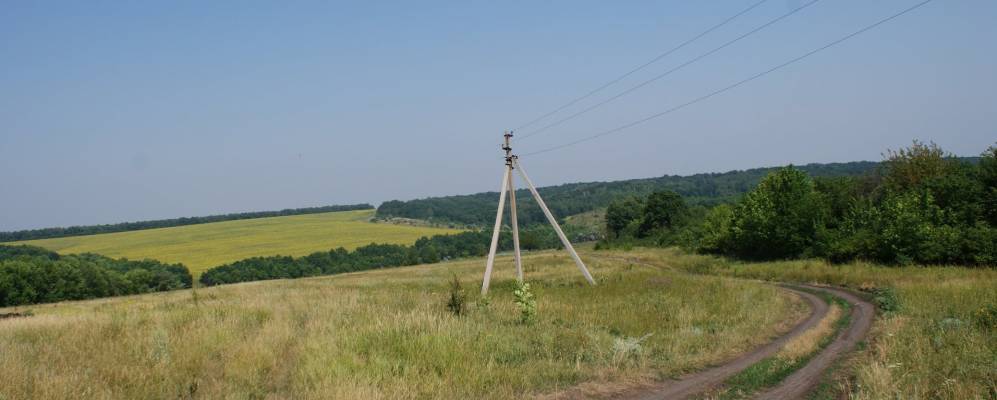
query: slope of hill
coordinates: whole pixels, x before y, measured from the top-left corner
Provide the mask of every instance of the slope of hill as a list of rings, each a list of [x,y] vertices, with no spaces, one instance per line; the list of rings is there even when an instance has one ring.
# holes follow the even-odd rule
[[[372,215],[374,210],[359,210],[325,213],[250,219],[105,234],[45,239],[17,242],[43,247],[63,254],[91,252],[111,257],[126,257],[130,259],[149,258],[169,263],[183,263],[196,275],[207,268],[255,256],[283,255],[302,256],[317,251],[343,247],[349,250],[374,242],[384,244],[411,244],[421,237],[453,232],[457,230],[428,227],[418,227],[371,223],[367,221]]]
[[[403,399],[497,399],[530,398],[582,383],[634,382],[652,376],[672,376],[712,365],[765,343],[806,310],[794,297],[774,286],[754,282],[683,274],[667,268],[636,267],[628,262],[593,257],[582,251],[600,285],[587,286],[565,252],[540,252],[525,254],[526,273],[540,306],[532,321],[525,324],[513,299],[514,275],[511,255],[498,258],[489,303],[477,295],[484,259],[479,259],[317,278],[262,282],[122,298],[33,306],[33,316],[0,321],[0,399],[147,399],[170,398]],[[446,311],[450,280],[459,279],[467,293],[466,306],[460,318]]]
[[[276,211],[267,211],[224,214],[199,217],[185,217],[169,219],[127,222],[111,224],[46,228],[6,232],[0,232],[0,242],[18,241],[51,238],[132,231],[147,229],[171,227],[236,220],[283,216],[358,210],[367,210],[375,208],[369,204],[356,204],[352,205],[340,205],[287,209]]]
[[[573,183],[539,188],[539,191],[554,214],[561,218],[606,207],[613,199],[629,195],[645,196],[656,190],[668,189],[679,193],[691,204],[711,205],[731,201],[752,188],[767,174],[777,167],[769,167],[719,173],[707,173],[684,176],[667,175],[662,177],[606,182]],[[407,201],[387,201],[376,210],[378,218],[390,218],[397,217],[480,226],[488,225],[493,221],[498,199],[498,192],[486,192],[477,194],[427,198]],[[855,176],[871,173],[879,166],[878,162],[861,161],[844,163],[810,164],[798,167],[814,177]],[[527,190],[518,190],[517,199],[520,203],[519,220],[521,224],[528,225],[542,222],[545,218]]]

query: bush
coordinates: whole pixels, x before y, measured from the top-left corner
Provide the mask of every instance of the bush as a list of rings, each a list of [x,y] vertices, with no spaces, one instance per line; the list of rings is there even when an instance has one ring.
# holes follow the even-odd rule
[[[170,265],[151,260],[133,261],[122,259],[113,259],[93,254],[69,255],[61,256],[43,249],[35,247],[0,245],[0,307],[93,298],[171,290],[191,287],[192,278],[187,268],[179,264]]]
[[[989,304],[979,308],[973,312],[973,319],[978,327],[985,331],[992,331],[997,330],[997,305]]]
[[[900,310],[900,302],[894,289],[890,287],[882,287],[873,289],[873,301],[880,310],[884,312],[895,312]]]
[[[804,254],[816,241],[818,232],[822,228],[825,206],[815,189],[813,181],[802,171],[790,166],[769,175],[735,207],[731,229],[733,234],[732,241],[733,252],[739,257],[750,259],[780,259],[795,258]]]
[[[537,304],[534,296],[528,283],[517,281],[514,293],[514,302],[518,307],[520,311],[520,322],[524,324],[529,324],[535,321],[537,312]]]
[[[460,281],[455,274],[453,276],[450,284],[449,299],[446,306],[449,311],[455,316],[460,316],[465,313],[466,303],[466,294],[463,289]]]
[[[978,164],[963,162],[950,156],[935,145],[916,142],[909,148],[888,152],[879,176],[810,180],[802,171],[787,167],[771,174],[734,206],[717,206],[707,214],[702,225],[689,230],[688,246],[700,252],[729,255],[746,259],[776,259],[820,256],[837,263],[860,259],[890,264],[950,264],[992,266],[997,262],[997,227],[993,222],[994,207],[997,203],[997,148],[991,147],[983,155]]]

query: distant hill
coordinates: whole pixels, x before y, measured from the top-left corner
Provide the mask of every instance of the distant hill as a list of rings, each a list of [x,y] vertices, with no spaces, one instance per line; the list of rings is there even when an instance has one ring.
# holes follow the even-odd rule
[[[755,186],[766,174],[779,167],[770,167],[715,173],[704,173],[686,176],[667,175],[662,177],[606,182],[573,183],[539,188],[539,192],[555,216],[562,218],[606,207],[615,198],[630,195],[645,196],[653,191],[665,189],[672,190],[682,195],[690,204],[707,206],[732,201]],[[382,218],[398,217],[475,226],[485,226],[493,223],[498,200],[498,192],[487,192],[478,194],[435,197],[406,201],[387,201],[377,209],[377,217]],[[858,176],[872,172],[879,166],[879,162],[860,161],[843,163],[809,164],[797,167],[815,177]],[[517,190],[517,196],[520,224],[527,225],[541,223],[545,218],[526,189]]]
[[[374,209],[371,204],[354,204],[288,209],[277,211],[250,212],[196,217],[186,217],[169,219],[129,222],[110,224],[48,228],[7,232],[0,232],[0,242],[5,242],[64,237],[121,232],[199,224],[236,220],[283,216]]]
[[[374,209],[245,219],[106,234],[42,239],[15,243],[41,247],[62,254],[95,253],[110,257],[134,260],[152,259],[168,263],[183,263],[195,276],[209,268],[253,257],[284,256],[303,256],[319,251],[326,252],[339,246],[349,250],[372,243],[410,245],[423,237],[460,232],[459,230],[428,227],[370,223]]]

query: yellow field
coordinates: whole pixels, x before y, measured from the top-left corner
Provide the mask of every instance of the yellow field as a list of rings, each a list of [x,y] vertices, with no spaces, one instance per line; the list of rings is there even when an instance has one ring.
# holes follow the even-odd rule
[[[16,243],[36,245],[64,254],[91,252],[111,257],[126,257],[130,259],[150,258],[165,262],[185,264],[195,275],[211,267],[255,256],[282,255],[300,256],[341,246],[349,250],[372,242],[391,244],[412,244],[420,237],[459,231],[449,229],[371,223],[367,221],[373,214],[374,210],[349,211],[252,219],[95,235],[23,241]]]

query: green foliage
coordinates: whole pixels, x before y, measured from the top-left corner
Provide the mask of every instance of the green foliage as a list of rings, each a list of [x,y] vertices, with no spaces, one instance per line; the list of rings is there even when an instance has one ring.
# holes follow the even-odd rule
[[[261,280],[296,278],[352,272],[390,267],[405,266],[432,263],[459,258],[478,257],[485,255],[490,244],[490,232],[470,231],[461,233],[420,238],[413,245],[373,244],[359,247],[351,252],[341,247],[328,251],[316,252],[303,257],[277,256],[249,258],[209,269],[200,276],[200,283],[205,286]],[[552,229],[547,226],[521,230],[521,245],[526,250],[559,248],[561,244]],[[508,250],[512,248],[512,240],[510,232],[502,232],[499,241],[499,250]]]
[[[632,196],[628,196],[621,199],[611,202],[607,208],[605,221],[607,232],[613,237],[618,237],[624,234],[627,229],[633,225],[635,221],[641,220],[641,214],[644,209],[644,205],[641,198]]]
[[[981,329],[988,332],[997,330],[997,305],[991,304],[983,306],[973,312],[973,319],[977,326]]]
[[[533,323],[536,319],[537,311],[537,305],[535,297],[528,283],[517,281],[516,286],[513,292],[514,298],[514,302],[520,310],[520,323],[527,324]]]
[[[612,202],[629,197],[645,198],[655,191],[672,191],[682,196],[689,205],[710,206],[732,202],[755,186],[758,182],[776,168],[759,168],[750,170],[677,176],[668,175],[656,178],[606,182],[575,183],[539,188],[539,192],[555,216],[563,217],[608,207]],[[469,195],[438,197],[405,201],[386,201],[377,208],[378,218],[400,217],[471,226],[487,226],[493,222],[498,200],[498,192],[487,192]],[[810,164],[799,168],[814,177],[849,176],[858,176],[866,174],[879,166],[874,162],[852,162],[848,163]],[[527,190],[521,190],[516,192],[519,209],[519,221],[524,226],[545,223],[545,218]]]
[[[171,290],[191,287],[192,278],[185,266],[178,264],[170,265],[151,260],[133,261],[125,259],[113,259],[93,254],[71,255],[60,255],[37,247],[0,245],[0,307],[85,299]]]
[[[639,231],[642,236],[646,236],[653,232],[668,229],[676,228],[681,224],[688,213],[688,207],[680,195],[672,191],[657,191],[650,194],[645,202],[641,218]]]
[[[719,254],[726,254],[732,251],[734,245],[733,238],[734,208],[726,204],[713,207],[706,215],[702,223],[700,228],[696,233],[695,239],[691,245],[694,249],[698,249],[703,252]]]
[[[948,174],[953,165],[952,156],[943,151],[939,146],[932,142],[926,144],[914,139],[912,146],[897,151],[889,150],[883,155],[886,159],[883,163],[884,174],[883,179],[885,188],[891,191],[899,192],[913,189],[930,180]]]
[[[780,259],[820,256],[839,263],[859,259],[902,265],[915,263],[934,264],[994,265],[997,260],[997,230],[990,217],[994,180],[995,151],[991,147],[976,164],[955,159],[933,144],[926,145],[916,141],[910,148],[888,152],[879,176],[811,179],[803,171],[790,167],[772,173],[732,208],[716,208],[707,214],[702,225],[690,230],[692,247],[700,252],[729,255],[747,259]]]
[[[782,259],[802,256],[816,242],[818,232],[823,228],[824,204],[815,189],[814,181],[802,171],[791,166],[776,171],[767,177],[736,206],[732,225],[734,253],[744,258],[757,259]]]
[[[986,221],[992,226],[997,226],[997,145],[988,148],[983,154],[978,165],[979,171],[979,178],[983,187],[983,211]]]
[[[8,232],[0,232],[0,242],[7,242],[98,234],[180,226],[227,221],[282,216],[358,210],[367,210],[375,208],[369,204],[357,204],[353,205],[339,205],[290,209],[275,211],[237,213],[199,217],[186,217],[171,219],[129,222],[113,224],[86,226],[76,226],[61,228],[49,228]]]
[[[679,194],[671,191],[664,190],[652,192],[646,198],[628,197],[612,203],[607,210],[606,221],[606,230],[611,234],[597,244],[596,249],[631,248],[636,245],[661,246],[673,245],[691,240],[689,233],[685,231],[691,220],[701,219],[707,210],[699,206],[690,208]]]
[[[891,287],[880,287],[872,290],[873,298],[873,302],[882,312],[895,312],[900,310],[901,303],[897,296],[896,291]]]
[[[458,277],[454,274],[451,280],[449,294],[449,298],[446,305],[448,310],[455,316],[460,316],[464,314],[466,307],[466,294]]]

